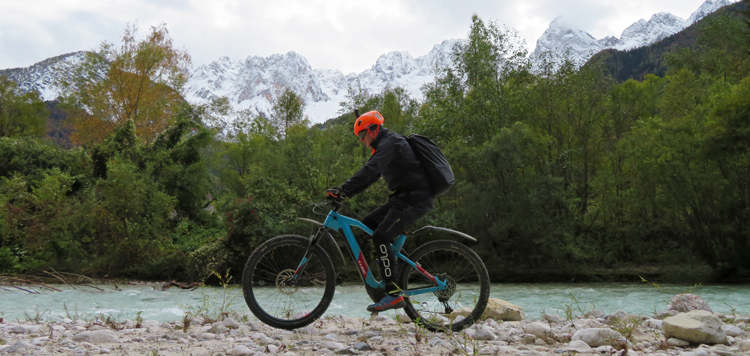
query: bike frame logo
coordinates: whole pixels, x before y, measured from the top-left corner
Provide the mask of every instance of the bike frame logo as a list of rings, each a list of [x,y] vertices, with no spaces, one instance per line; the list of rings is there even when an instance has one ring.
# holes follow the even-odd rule
[[[363,254],[360,252],[359,256],[357,260],[359,267],[363,276],[366,277],[368,273],[368,268],[365,261]]]
[[[390,262],[388,253],[386,245],[382,244],[381,244],[379,249],[380,249],[381,254],[382,254],[380,259],[381,259],[383,266],[383,272],[386,278],[387,277],[391,277],[392,274],[390,266]]]

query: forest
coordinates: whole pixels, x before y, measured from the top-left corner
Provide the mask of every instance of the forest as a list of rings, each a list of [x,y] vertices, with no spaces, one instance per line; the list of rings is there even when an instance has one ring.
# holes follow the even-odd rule
[[[326,188],[343,183],[367,161],[370,153],[352,133],[353,111],[380,110],[388,128],[402,134],[419,133],[436,141],[450,161],[458,182],[418,225],[442,226],[466,232],[479,240],[468,244],[484,259],[493,282],[654,281],[701,283],[749,281],[750,261],[750,39],[747,16],[718,16],[702,22],[696,44],[665,54],[665,75],[646,74],[641,80],[618,81],[596,60],[578,69],[569,63],[548,63],[540,70],[531,69],[525,47],[514,31],[474,15],[464,43],[454,48],[454,66],[437,70],[434,82],[423,87],[423,100],[412,99],[402,87],[371,93],[352,85],[337,118],[313,126],[304,116],[305,104],[298,94],[286,89],[267,116],[231,111],[224,98],[202,106],[188,105],[181,94],[190,57],[186,51],[175,48],[165,26],[154,27],[140,40],[135,27],[125,27],[121,47],[105,42],[82,62],[62,85],[65,92],[54,105],[55,117],[65,117],[48,128],[49,108],[36,93],[21,93],[13,81],[0,80],[0,274],[41,274],[52,270],[105,278],[199,281],[216,271],[240,274],[247,257],[261,242],[281,234],[310,234],[311,228],[296,217],[323,219],[312,212],[312,204],[324,201]],[[340,213],[360,219],[388,198],[387,186],[382,180],[346,203]],[[427,240],[451,236],[426,234],[408,240],[407,250]],[[45,138],[49,129],[65,133],[69,147],[57,137]],[[345,280],[355,267],[337,260]]]

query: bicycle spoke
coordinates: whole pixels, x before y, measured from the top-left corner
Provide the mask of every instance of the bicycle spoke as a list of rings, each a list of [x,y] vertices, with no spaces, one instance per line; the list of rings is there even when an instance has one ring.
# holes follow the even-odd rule
[[[316,318],[309,315],[316,310],[318,314],[322,314],[333,296],[334,282],[333,264],[321,248],[313,248],[303,272],[292,278],[308,250],[308,240],[298,236],[283,236],[267,242],[264,248],[259,248],[257,257],[250,256],[245,272],[252,271],[248,280],[243,279],[243,287],[248,305],[258,318],[270,325],[287,329],[307,325]]]
[[[471,250],[456,242],[450,241],[435,241],[425,245],[413,252],[414,262],[441,281],[445,282],[447,287],[442,290],[414,295],[410,298],[411,304],[407,305],[406,310],[407,314],[415,320],[419,320],[422,325],[431,330],[459,330],[473,323],[477,313],[481,314],[484,309],[489,293],[489,280],[482,262]],[[407,268],[407,275],[401,277],[408,290],[434,287],[435,283],[414,269]],[[466,315],[467,311],[475,316],[471,318],[464,318],[456,322],[458,315]]]

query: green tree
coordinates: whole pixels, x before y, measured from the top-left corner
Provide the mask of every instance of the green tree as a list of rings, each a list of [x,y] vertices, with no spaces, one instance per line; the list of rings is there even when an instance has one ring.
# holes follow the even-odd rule
[[[40,98],[38,92],[34,91],[24,94],[20,93],[15,82],[11,81],[4,77],[0,76],[0,137],[23,137],[27,136],[36,137],[40,137],[44,135],[46,131],[46,120],[49,115],[44,103]]]
[[[271,122],[281,137],[283,138],[287,136],[287,132],[292,126],[306,123],[304,115],[305,104],[303,99],[296,94],[293,90],[287,87],[282,92],[272,107]]]

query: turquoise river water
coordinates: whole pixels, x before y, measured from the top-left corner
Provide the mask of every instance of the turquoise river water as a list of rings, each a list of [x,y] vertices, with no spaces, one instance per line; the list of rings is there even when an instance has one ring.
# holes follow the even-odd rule
[[[159,283],[133,286],[121,286],[119,291],[112,286],[99,286],[104,292],[88,288],[59,287],[63,292],[45,292],[34,294],[6,287],[0,290],[0,316],[7,321],[32,319],[57,320],[67,317],[74,319],[91,319],[101,316],[111,316],[115,321],[134,320],[139,312],[142,320],[175,321],[181,320],[186,313],[208,310],[214,312],[224,308],[255,319],[247,307],[239,287],[226,289],[206,287],[190,291],[173,288],[161,292]],[[688,292],[701,296],[716,313],[750,315],[750,285],[687,286],[671,285],[656,286],[645,283],[641,284],[492,284],[491,297],[505,300],[522,307],[528,319],[539,319],[542,312],[564,315],[567,306],[577,313],[595,308],[608,314],[621,310],[634,314],[647,316],[666,309],[668,301],[676,294]],[[368,317],[365,307],[370,303],[362,285],[337,286],[335,296],[325,316],[339,314],[351,317]]]

